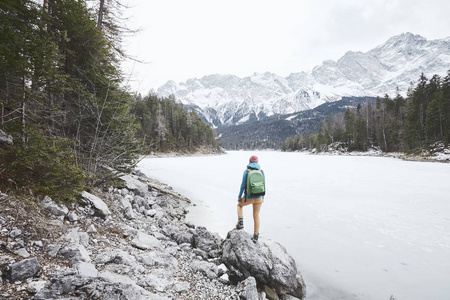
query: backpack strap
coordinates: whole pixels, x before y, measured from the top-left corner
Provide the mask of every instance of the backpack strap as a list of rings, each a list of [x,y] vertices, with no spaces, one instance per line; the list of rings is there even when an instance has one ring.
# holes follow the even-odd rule
[[[246,169],[245,174],[246,174],[245,187],[244,191],[245,201],[243,202],[246,202],[247,198],[247,183],[248,179],[249,169]]]

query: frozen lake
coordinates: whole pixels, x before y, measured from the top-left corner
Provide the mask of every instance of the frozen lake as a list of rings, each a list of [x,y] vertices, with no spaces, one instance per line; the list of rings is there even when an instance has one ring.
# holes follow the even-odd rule
[[[188,219],[198,226],[204,226],[224,237],[237,223],[236,203],[243,172],[251,155],[257,155],[262,168],[265,172],[267,193],[261,211],[260,239],[269,238],[282,244],[295,259],[307,285],[307,299],[421,300],[450,300],[450,164],[437,163],[409,162],[391,158],[313,155],[268,151],[254,152],[236,151],[225,155],[211,156],[160,158],[146,158],[137,166],[147,175],[170,185],[177,191],[191,199],[196,206],[191,207]],[[244,207],[244,222],[246,231],[253,233],[251,207]]]

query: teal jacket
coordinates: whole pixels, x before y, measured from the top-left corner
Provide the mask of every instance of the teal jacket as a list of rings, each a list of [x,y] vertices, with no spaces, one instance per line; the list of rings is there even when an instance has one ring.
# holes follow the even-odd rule
[[[246,192],[245,191],[247,180],[248,169],[253,169],[260,170],[260,165],[257,163],[251,163],[247,165],[247,170],[245,170],[243,176],[239,193],[238,199],[240,199],[243,195],[246,196],[244,192]],[[246,198],[249,199],[254,198],[258,198],[262,196],[247,196]],[[265,175],[263,170],[261,170],[262,173],[265,180]],[[264,197],[264,196],[261,197],[265,198]]]

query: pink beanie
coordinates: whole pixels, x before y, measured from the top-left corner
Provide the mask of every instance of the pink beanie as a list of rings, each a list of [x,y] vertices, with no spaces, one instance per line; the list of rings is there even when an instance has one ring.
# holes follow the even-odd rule
[[[252,163],[258,163],[258,157],[254,155],[250,157],[249,162]]]

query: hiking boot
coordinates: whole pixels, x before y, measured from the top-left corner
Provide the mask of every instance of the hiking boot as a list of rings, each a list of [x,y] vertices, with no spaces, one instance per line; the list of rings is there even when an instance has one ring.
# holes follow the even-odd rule
[[[260,234],[254,234],[252,238],[252,241],[255,243],[258,241],[259,235]]]
[[[244,228],[243,221],[244,220],[238,220],[237,224],[236,225],[236,229],[243,229]]]

